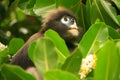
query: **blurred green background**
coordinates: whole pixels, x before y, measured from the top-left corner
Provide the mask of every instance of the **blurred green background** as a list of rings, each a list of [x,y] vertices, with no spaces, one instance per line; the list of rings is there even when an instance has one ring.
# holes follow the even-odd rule
[[[36,18],[36,16],[32,16],[24,14],[16,5],[12,4],[14,0],[4,0],[0,1],[0,42],[2,42],[4,44],[8,44],[11,39],[15,37],[19,38],[23,38],[26,41],[29,37],[30,36],[39,30],[41,26],[40,27],[41,23],[41,17],[37,16]]]

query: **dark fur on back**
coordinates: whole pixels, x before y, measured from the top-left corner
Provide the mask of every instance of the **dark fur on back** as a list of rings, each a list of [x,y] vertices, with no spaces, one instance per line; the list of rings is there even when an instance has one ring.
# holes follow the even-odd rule
[[[27,69],[27,68],[35,65],[33,63],[28,56],[28,48],[31,42],[35,41],[36,40],[41,37],[43,37],[43,34],[40,34],[39,32],[31,36],[21,49],[17,51],[17,52],[13,57],[11,63],[12,64],[21,66],[23,69]]]

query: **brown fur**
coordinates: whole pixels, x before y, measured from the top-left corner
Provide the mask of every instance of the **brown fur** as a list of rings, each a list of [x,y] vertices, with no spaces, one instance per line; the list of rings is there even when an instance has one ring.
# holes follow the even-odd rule
[[[31,42],[35,41],[36,40],[41,37],[43,37],[43,34],[40,34],[39,32],[31,36],[25,44],[13,57],[11,63],[12,64],[21,66],[23,69],[27,69],[29,67],[34,66],[34,65],[30,59],[29,60],[28,53],[28,48]]]
[[[56,10],[52,10],[47,13],[43,18],[42,24],[43,23],[42,25],[43,29],[41,29],[41,33],[42,31],[44,33],[49,27],[46,26],[47,23],[51,21],[60,19],[62,16],[68,14],[66,15],[73,17],[76,21],[76,18],[73,13],[65,8],[61,7],[60,7]]]
[[[52,29],[56,31],[65,41],[70,51],[75,50],[73,49],[77,46],[74,46],[73,42],[77,40],[79,40],[80,36],[81,37],[80,35],[76,37],[75,35],[75,37],[68,33],[68,28],[60,22],[61,17],[65,15],[70,16],[76,19],[72,12],[71,12],[68,10],[64,8],[60,8],[57,10],[49,12],[51,13],[46,14],[45,18],[44,16],[43,25],[41,26],[43,26],[41,30],[39,30],[41,31],[31,36],[25,44],[16,54],[12,59],[11,64],[18,65],[22,67],[24,69],[26,69],[32,66],[34,66],[33,62],[29,59],[28,54],[28,48],[31,42],[32,42],[38,39],[39,38],[43,37],[44,32],[49,29]],[[78,29],[78,30],[81,35],[80,31],[81,33],[81,29]]]

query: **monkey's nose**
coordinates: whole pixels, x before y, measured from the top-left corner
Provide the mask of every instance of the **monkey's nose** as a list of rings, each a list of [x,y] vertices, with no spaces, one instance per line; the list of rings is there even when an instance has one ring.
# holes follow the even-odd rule
[[[71,25],[70,28],[71,29],[77,29],[79,28],[75,25]]]

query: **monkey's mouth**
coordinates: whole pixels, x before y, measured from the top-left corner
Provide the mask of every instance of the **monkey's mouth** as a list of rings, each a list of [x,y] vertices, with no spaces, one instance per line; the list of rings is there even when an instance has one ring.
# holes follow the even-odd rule
[[[72,36],[76,37],[80,34],[79,33],[78,29],[74,28],[72,28],[68,30],[68,34],[69,32]]]

